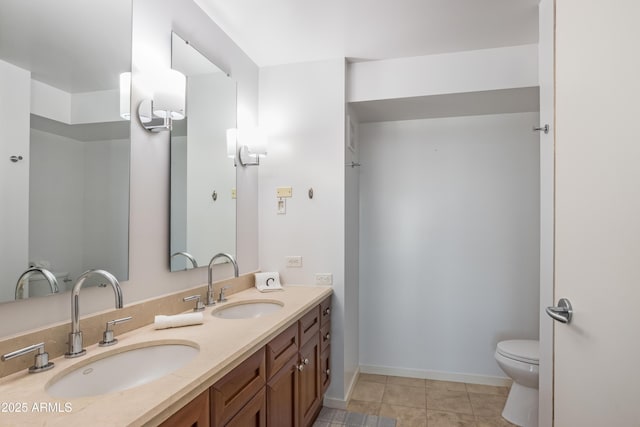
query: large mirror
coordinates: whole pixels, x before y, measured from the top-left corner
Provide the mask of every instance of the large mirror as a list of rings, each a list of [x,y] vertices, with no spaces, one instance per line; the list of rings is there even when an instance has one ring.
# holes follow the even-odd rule
[[[90,1],[66,0],[32,2],[21,0],[0,0],[0,194],[2,198],[0,209],[0,302],[15,301],[17,279],[32,265],[52,272],[58,283],[60,293],[69,290],[76,278],[87,269],[100,268],[113,273],[120,281],[128,278],[129,159],[130,155],[130,124],[129,120],[131,53],[131,1],[94,0]],[[25,283],[20,298],[52,294],[49,282],[34,273]]]
[[[236,82],[229,76],[205,57],[187,41],[174,33],[172,37],[172,68],[181,72],[187,77],[186,108],[186,118],[173,124],[171,136],[170,270],[175,271],[206,266],[214,253],[223,252],[236,255],[236,178],[234,160],[227,155],[227,129],[236,128]]]

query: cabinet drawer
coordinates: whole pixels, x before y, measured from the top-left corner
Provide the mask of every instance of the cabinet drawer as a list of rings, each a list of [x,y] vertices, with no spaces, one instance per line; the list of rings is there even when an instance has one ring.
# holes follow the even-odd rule
[[[323,351],[329,346],[330,342],[331,335],[330,333],[331,327],[331,323],[327,323],[321,327],[320,332],[321,347],[321,351]]]
[[[321,325],[326,325],[324,324],[330,323],[329,322],[331,318],[331,296],[330,296],[325,299],[325,300],[321,302],[320,306],[321,314]]]
[[[297,354],[299,346],[298,343],[298,324],[296,322],[266,345],[266,356],[267,378],[270,379],[293,357]]]
[[[265,350],[262,348],[247,359],[211,387],[212,417],[216,426],[226,425],[227,421],[231,419],[255,394],[263,388],[266,382],[265,355]]]
[[[299,324],[299,328],[300,346],[302,346],[312,337],[317,337],[317,333],[320,327],[320,311],[319,306],[316,306],[308,313],[301,318],[298,323]]]

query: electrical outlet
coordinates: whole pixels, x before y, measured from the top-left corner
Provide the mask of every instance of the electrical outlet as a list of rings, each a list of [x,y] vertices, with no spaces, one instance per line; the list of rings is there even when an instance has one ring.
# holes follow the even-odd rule
[[[332,285],[332,274],[330,273],[316,273],[315,276],[315,284],[318,285]]]
[[[285,259],[286,267],[302,267],[302,256],[286,256]]]

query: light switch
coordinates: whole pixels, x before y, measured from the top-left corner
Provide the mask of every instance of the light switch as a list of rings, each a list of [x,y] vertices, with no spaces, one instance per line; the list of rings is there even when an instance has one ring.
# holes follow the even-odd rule
[[[280,198],[288,198],[292,197],[292,187],[277,187],[277,197]]]
[[[302,267],[302,256],[286,256],[285,259],[286,267]]]
[[[279,199],[277,202],[277,214],[282,215],[286,214],[286,200],[284,199]]]

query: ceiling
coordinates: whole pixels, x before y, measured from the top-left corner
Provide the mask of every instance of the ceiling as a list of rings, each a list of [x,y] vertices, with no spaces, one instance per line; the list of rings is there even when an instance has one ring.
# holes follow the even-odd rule
[[[359,123],[437,118],[463,116],[527,112],[534,112],[539,111],[539,87],[525,87],[477,92],[459,93],[368,101],[350,103]]]
[[[326,0],[313,2],[304,0],[195,0],[259,67],[344,57],[355,61],[393,58],[538,43],[538,0]]]
[[[74,93],[118,88],[120,73],[131,69],[131,0],[90,0],[39,0],[36,6],[33,1],[17,0],[0,0],[0,59],[32,72],[32,78],[70,93]]]

